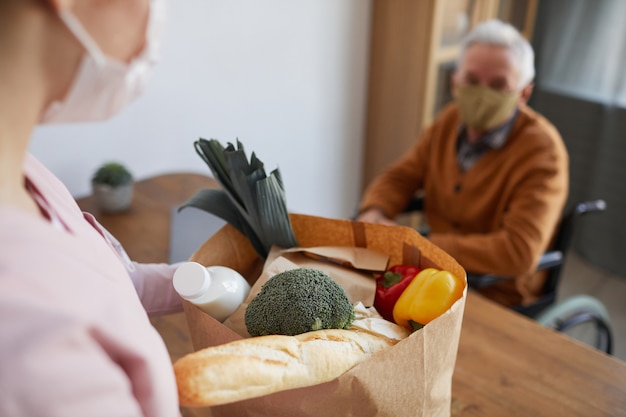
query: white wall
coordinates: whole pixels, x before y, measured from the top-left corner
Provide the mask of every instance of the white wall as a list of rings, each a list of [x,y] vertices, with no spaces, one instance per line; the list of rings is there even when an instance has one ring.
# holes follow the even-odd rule
[[[240,138],[249,155],[253,150],[269,170],[279,167],[285,183],[289,208],[294,212],[333,217],[347,217],[352,213],[359,196],[363,147],[370,9],[370,0],[177,0],[169,2],[170,18],[160,65],[157,69],[146,93],[121,114],[105,123],[38,127],[34,134],[31,151],[65,183],[75,197],[88,195],[90,176],[103,161],[116,160],[127,164],[138,179],[165,172],[188,171],[210,175],[209,169],[195,153],[193,143],[198,137],[215,138],[224,143]]]

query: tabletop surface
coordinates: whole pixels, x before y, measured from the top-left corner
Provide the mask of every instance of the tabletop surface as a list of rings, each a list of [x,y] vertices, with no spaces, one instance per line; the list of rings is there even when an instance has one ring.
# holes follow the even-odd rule
[[[471,291],[467,298],[453,383],[452,416],[626,416],[626,363],[574,340],[565,335],[543,327],[534,321],[502,307]]]
[[[543,327],[531,320],[496,304],[470,291],[467,297],[455,371],[453,377],[451,415],[491,417],[514,416],[565,416],[569,417],[626,416],[626,363]],[[163,175],[136,182],[132,207],[129,211],[118,214],[99,213],[90,196],[77,201],[82,209],[92,213],[124,246],[132,259],[141,262],[167,262],[169,254],[169,222],[172,208],[182,203],[199,189],[217,187],[216,181],[204,175],[185,173]],[[184,315],[180,313],[151,319],[167,344],[172,361],[192,351]]]

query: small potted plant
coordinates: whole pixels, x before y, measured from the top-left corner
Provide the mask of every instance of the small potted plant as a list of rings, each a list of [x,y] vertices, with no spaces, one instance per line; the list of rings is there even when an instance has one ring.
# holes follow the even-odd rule
[[[107,162],[100,166],[94,174],[91,180],[92,186],[93,197],[98,208],[104,212],[119,212],[127,210],[132,202],[133,186],[134,183],[132,175],[125,166],[117,162]]]

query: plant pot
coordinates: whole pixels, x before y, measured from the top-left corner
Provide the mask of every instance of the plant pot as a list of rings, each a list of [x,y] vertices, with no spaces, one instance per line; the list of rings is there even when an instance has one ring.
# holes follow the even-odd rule
[[[112,186],[107,184],[103,184],[92,182],[92,191],[94,200],[97,207],[102,211],[112,213],[121,212],[127,210],[130,206],[132,202],[133,190],[133,182],[117,186]]]

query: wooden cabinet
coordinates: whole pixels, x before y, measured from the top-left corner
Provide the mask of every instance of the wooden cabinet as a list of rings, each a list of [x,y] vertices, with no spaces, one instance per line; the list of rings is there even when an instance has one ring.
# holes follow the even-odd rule
[[[429,124],[438,110],[450,100],[450,77],[454,70],[462,39],[476,23],[493,18],[499,18],[514,25],[528,38],[532,34],[537,0],[373,0],[371,41],[363,182],[364,187],[379,173],[402,154],[413,144],[423,127]]]

